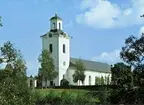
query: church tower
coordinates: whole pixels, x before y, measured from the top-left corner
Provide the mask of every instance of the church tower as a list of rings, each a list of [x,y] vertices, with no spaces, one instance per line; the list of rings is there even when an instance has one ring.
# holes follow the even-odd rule
[[[50,19],[50,28],[49,32],[44,35],[41,36],[42,40],[42,50],[47,50],[51,52],[51,55],[54,61],[55,69],[58,73],[58,74],[57,78],[52,82],[56,85],[54,86],[60,86],[60,82],[63,78],[63,77],[66,73],[67,70],[69,66],[70,58],[70,37],[61,29],[63,29],[62,20],[57,14],[54,14],[56,15],[51,18]]]

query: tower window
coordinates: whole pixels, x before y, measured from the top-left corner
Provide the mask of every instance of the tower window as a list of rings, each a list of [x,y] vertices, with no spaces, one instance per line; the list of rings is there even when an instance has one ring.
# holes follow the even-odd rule
[[[61,24],[59,22],[59,30],[61,30]]]
[[[51,43],[49,46],[49,51],[52,53],[53,50],[52,45]]]
[[[63,53],[65,53],[65,44],[63,44]]]
[[[53,29],[55,29],[55,23],[53,23]]]
[[[66,65],[66,62],[64,60],[63,65]]]
[[[49,37],[52,37],[52,34],[50,32]]]

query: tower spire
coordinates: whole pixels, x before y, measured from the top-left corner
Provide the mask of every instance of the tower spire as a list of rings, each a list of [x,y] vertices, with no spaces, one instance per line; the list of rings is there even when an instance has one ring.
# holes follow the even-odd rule
[[[56,8],[55,16],[57,16],[57,10]]]
[[[56,12],[55,15],[56,18],[58,16]]]
[[[58,13],[55,13],[55,17],[54,15],[50,20],[50,25],[52,30],[56,29],[61,30],[62,30],[62,19],[56,14]]]

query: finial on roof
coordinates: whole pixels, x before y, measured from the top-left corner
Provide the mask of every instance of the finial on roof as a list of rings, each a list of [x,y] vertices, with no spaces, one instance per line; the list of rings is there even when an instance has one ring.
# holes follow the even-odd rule
[[[49,20],[56,19],[63,20],[57,15],[57,11],[55,14],[55,16],[54,16]]]
[[[57,16],[57,13],[55,13],[55,16]]]
[[[57,16],[57,10],[56,8],[55,16]]]

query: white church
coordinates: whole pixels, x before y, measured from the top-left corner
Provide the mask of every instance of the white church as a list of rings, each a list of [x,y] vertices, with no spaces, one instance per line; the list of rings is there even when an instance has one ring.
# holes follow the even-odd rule
[[[51,17],[50,20],[50,31],[45,34],[41,36],[42,42],[42,50],[49,50],[51,53],[52,57],[54,61],[55,69],[58,73],[58,75],[53,82],[55,85],[56,86],[60,86],[60,83],[64,76],[66,80],[68,80],[71,85],[95,85],[95,78],[98,77],[111,77],[110,66],[110,65],[101,62],[97,62],[86,60],[81,59],[84,65],[86,70],[85,69],[85,73],[84,71],[86,77],[85,78],[84,84],[80,83],[81,84],[75,83],[74,84],[73,79],[72,75],[73,75],[76,68],[75,69],[75,65],[76,61],[80,58],[72,58],[70,54],[70,43],[71,37],[65,32],[63,32],[63,25],[62,20],[56,13],[55,16]],[[45,82],[43,80],[42,84],[43,88],[45,86]]]

